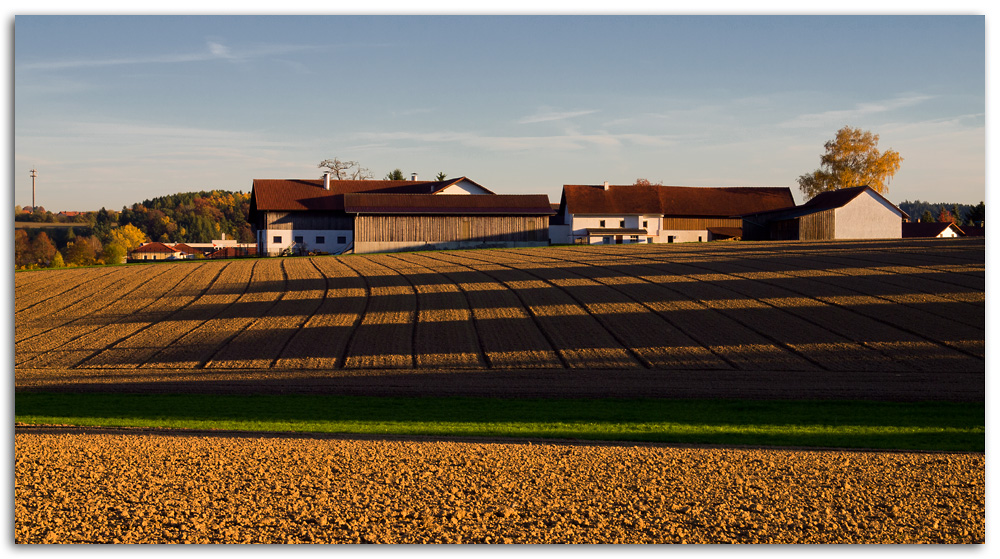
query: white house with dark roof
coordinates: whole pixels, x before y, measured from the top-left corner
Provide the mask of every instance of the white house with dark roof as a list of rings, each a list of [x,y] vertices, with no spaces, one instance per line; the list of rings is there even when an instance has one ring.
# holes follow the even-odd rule
[[[795,204],[788,187],[692,187],[653,185],[605,185],[564,185],[559,209],[550,226],[550,235],[553,243],[609,244],[695,242],[741,237],[742,213],[788,207]]]
[[[461,248],[487,246],[535,246],[548,244],[548,219],[552,212],[547,195],[498,195],[466,177],[441,181],[331,180],[328,174],[324,179],[314,180],[291,179],[283,180],[258,179],[253,182],[249,220],[257,238],[257,254],[262,255],[314,252],[337,254],[352,251],[357,253],[440,248]]]

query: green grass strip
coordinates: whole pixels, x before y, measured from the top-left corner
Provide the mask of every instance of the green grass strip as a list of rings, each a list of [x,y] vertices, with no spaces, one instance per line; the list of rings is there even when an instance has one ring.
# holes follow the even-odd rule
[[[985,452],[985,405],[981,403],[833,401],[750,401],[728,400],[412,398],[280,395],[231,396],[227,395],[159,395],[39,393],[20,392],[15,395],[15,421],[33,424],[66,424],[87,426],[158,427],[230,430],[312,432],[381,435],[407,435],[550,438],[674,443],[966,451]]]

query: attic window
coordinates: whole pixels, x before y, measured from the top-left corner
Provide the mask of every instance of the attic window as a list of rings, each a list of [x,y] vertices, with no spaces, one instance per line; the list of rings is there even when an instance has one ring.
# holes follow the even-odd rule
[[[620,220],[620,227],[623,228],[625,227],[625,220]]]
[[[605,227],[605,220],[600,220],[599,223],[599,227]]]

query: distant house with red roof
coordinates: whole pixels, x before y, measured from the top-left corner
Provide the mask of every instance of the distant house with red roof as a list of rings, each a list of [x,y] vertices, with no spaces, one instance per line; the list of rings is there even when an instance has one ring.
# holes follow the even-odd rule
[[[550,235],[553,243],[614,244],[694,242],[738,238],[743,234],[741,214],[794,206],[794,200],[788,187],[692,187],[643,184],[605,185],[564,185],[558,213],[552,220]]]
[[[185,251],[161,242],[149,242],[142,245],[131,252],[128,256],[129,261],[144,261],[173,260],[185,258]]]
[[[822,240],[845,239],[882,239],[901,238],[903,223],[909,216],[883,196],[867,186],[859,186],[820,193],[802,205],[781,209],[749,213],[743,216],[743,231],[745,239],[758,240]]]
[[[553,213],[547,195],[498,195],[466,177],[436,181],[334,180],[327,175],[324,179],[257,179],[253,181],[248,219],[257,238],[257,254],[262,255],[301,253],[387,252],[403,250],[503,246],[539,246],[548,244],[548,218]]]

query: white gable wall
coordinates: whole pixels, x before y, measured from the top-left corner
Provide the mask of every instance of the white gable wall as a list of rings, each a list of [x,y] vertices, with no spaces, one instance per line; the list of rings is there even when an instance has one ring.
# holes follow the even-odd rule
[[[875,239],[902,238],[902,215],[896,208],[873,192],[866,190],[844,206],[834,210],[835,216],[835,239]]]
[[[448,186],[436,192],[435,194],[458,195],[467,195],[472,194],[476,195],[489,194],[486,190],[468,180],[464,179],[456,183]]]

